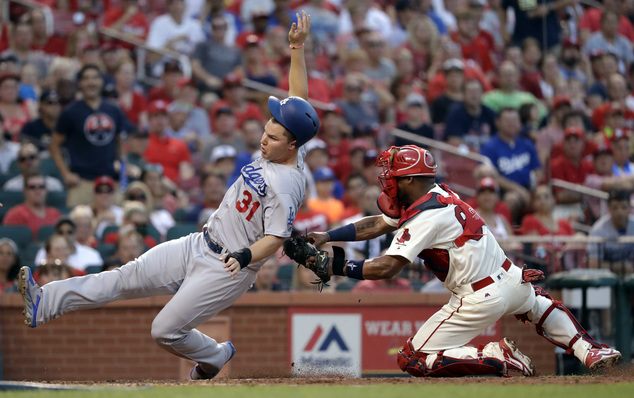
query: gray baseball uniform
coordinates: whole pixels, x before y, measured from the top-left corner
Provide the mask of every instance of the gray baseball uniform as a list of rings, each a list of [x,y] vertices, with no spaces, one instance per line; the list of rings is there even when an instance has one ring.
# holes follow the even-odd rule
[[[163,295],[174,295],[153,321],[152,336],[161,347],[174,354],[202,364],[221,368],[231,354],[213,339],[197,331],[196,327],[229,306],[245,293],[256,279],[256,274],[264,260],[249,265],[232,280],[230,273],[225,270],[222,255],[251,245],[266,235],[285,237],[290,236],[294,219],[305,193],[305,178],[299,168],[282,165],[260,158],[242,169],[240,178],[229,188],[219,208],[209,219],[203,231],[160,244],[133,261],[115,270],[50,283],[42,287],[42,296],[37,313],[36,321],[38,326],[69,311],[99,307],[112,301]]]

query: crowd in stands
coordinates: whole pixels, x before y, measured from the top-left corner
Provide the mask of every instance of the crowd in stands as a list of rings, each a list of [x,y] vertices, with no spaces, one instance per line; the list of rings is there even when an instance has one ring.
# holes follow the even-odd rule
[[[515,235],[624,237],[634,235],[631,201],[634,190],[634,1],[603,0],[598,8],[574,0],[33,0],[30,8],[10,1],[0,32],[0,187],[0,290],[12,290],[18,264],[33,266],[40,283],[110,269],[127,263],[159,242],[199,230],[246,165],[259,156],[259,143],[268,114],[266,91],[253,89],[253,83],[288,91],[288,29],[300,9],[312,16],[311,32],[304,46],[310,98],[316,100],[322,127],[317,138],[306,144],[307,195],[294,223],[296,232],[322,231],[378,212],[376,155],[391,145],[422,144],[393,135],[394,128],[456,147],[460,153],[482,154],[491,161],[467,166],[467,191],[460,193],[484,218],[491,232],[501,240]],[[634,243],[564,244],[555,241],[526,249],[513,242],[503,246],[518,261],[553,272],[575,268],[611,268],[631,274],[634,261]],[[315,290],[311,275],[292,267],[281,254],[264,264],[253,290]],[[325,290],[417,291],[431,276],[417,263],[391,281],[334,284]],[[349,243],[346,248],[348,258],[377,257],[391,243],[390,235],[370,241]],[[609,193],[608,201],[552,185],[553,178]],[[432,148],[440,160],[440,178],[452,185],[449,159]],[[173,54],[187,56],[187,64]]]

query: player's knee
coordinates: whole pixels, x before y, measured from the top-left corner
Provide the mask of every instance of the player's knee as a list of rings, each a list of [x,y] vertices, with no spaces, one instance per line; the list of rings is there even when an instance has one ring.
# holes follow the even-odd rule
[[[174,330],[167,324],[162,322],[156,317],[152,324],[151,331],[152,337],[159,346],[168,345],[172,343],[176,340]]]

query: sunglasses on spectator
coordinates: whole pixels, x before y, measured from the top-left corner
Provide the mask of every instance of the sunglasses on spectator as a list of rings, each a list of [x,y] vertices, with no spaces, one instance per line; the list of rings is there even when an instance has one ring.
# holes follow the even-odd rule
[[[144,194],[130,194],[127,196],[128,200],[137,201],[145,201],[146,199],[146,195]]]
[[[46,186],[43,184],[39,185],[28,185],[25,187],[29,190],[42,190],[46,189]]]
[[[47,100],[42,102],[43,104],[52,105],[60,105],[60,102],[56,100]]]
[[[359,86],[345,86],[346,90],[353,91],[363,91],[363,87]]]
[[[114,192],[114,190],[108,187],[98,187],[95,191],[95,193],[100,194],[110,194]]]
[[[37,155],[33,154],[34,155],[22,156],[18,157],[18,161],[21,162],[23,162],[29,160],[31,161],[37,159]]]
[[[58,234],[61,235],[73,235],[75,232],[75,230],[71,228],[72,229],[59,229],[55,232]]]

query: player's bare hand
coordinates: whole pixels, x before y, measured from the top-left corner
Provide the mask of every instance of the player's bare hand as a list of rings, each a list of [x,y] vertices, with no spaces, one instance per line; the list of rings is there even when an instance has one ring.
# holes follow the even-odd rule
[[[235,279],[240,271],[241,269],[240,264],[236,259],[232,257],[227,260],[226,259],[227,255],[222,256],[223,261],[227,261],[224,265],[225,271],[231,273],[231,279]]]
[[[292,46],[302,46],[307,37],[310,29],[311,17],[306,12],[302,10],[301,17],[299,13],[296,13],[297,21],[299,22],[293,22],[290,29],[288,37],[289,37],[289,41]]]
[[[317,248],[318,248],[329,241],[329,236],[327,232],[309,232],[307,235],[308,241],[312,244]]]

